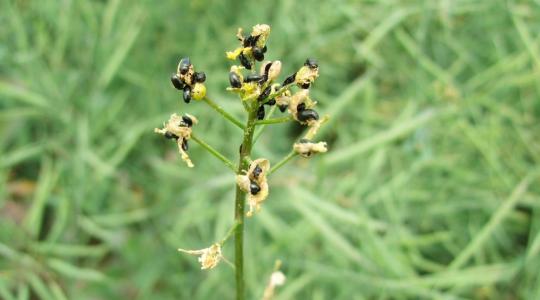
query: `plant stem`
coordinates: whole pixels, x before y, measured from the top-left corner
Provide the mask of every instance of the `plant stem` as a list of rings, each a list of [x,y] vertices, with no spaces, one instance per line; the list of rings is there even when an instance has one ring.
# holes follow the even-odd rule
[[[287,163],[287,162],[299,154],[294,151],[292,151],[279,162],[272,167],[268,173],[268,175],[269,175],[276,171],[281,167]]]
[[[245,126],[236,118],[224,110],[216,103],[207,97],[206,97],[202,100],[204,101],[225,118],[235,125],[241,129],[245,130]]]
[[[260,120],[256,122],[257,125],[268,124],[273,124],[284,123],[293,120],[291,116],[284,116],[286,117],[275,118]]]
[[[210,153],[220,160],[230,169],[234,172],[236,171],[236,168],[234,164],[222,154],[218,151],[192,133],[191,135],[191,139],[192,139],[196,142],[202,147]]]
[[[243,238],[244,220],[245,192],[242,191],[238,185],[236,185],[235,212],[235,220],[238,224],[235,230],[235,257],[236,299],[241,300],[245,299],[245,286],[243,270]],[[255,128],[256,113],[256,109],[250,109],[246,126],[244,128],[244,135],[242,144],[240,148],[240,154],[237,171],[237,174],[241,174],[242,170],[248,169],[248,163],[245,159],[250,157],[253,143],[253,136]]]

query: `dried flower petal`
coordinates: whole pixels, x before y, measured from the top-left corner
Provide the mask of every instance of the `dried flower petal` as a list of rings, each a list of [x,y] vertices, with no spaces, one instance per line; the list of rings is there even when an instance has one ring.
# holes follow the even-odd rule
[[[187,153],[187,141],[191,138],[192,126],[193,125],[198,123],[198,121],[193,115],[186,114],[182,117],[176,114],[172,114],[169,119],[164,125],[162,129],[156,128],[155,127],[154,132],[161,134],[168,138],[172,138],[176,139],[177,145],[183,161],[191,168],[194,166]]]
[[[198,250],[187,250],[179,248],[178,251],[186,253],[191,255],[195,255],[199,256],[198,260],[201,264],[201,269],[211,269],[217,266],[217,265],[221,260],[223,258],[221,248],[221,244],[216,243],[210,246],[210,247]]]
[[[297,153],[306,158],[310,157],[314,154],[327,152],[327,144],[326,142],[322,142],[314,143],[306,139],[301,139],[301,140],[293,145],[293,150]]]

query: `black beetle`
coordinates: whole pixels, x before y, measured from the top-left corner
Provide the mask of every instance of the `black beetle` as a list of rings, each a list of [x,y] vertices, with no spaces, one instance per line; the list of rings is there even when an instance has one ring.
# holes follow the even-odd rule
[[[262,170],[259,165],[256,165],[252,173],[252,174],[255,179],[257,179],[262,172]]]
[[[253,56],[257,61],[261,61],[264,60],[264,55],[261,48],[257,47],[253,47],[252,50]]]
[[[257,119],[259,120],[263,120],[265,116],[265,110],[263,105],[262,105],[258,108],[257,113]]]
[[[173,139],[177,140],[179,137],[176,135],[168,131],[167,131],[164,136],[165,138],[169,139]]]
[[[304,64],[306,66],[307,66],[312,69],[316,69],[318,66],[318,64],[317,60],[316,60],[312,58],[307,58]]]
[[[195,72],[193,75],[193,80],[196,82],[201,83],[205,82],[206,78],[206,76],[204,72]]]
[[[286,78],[282,85],[283,86],[289,85],[290,84],[294,82],[295,80],[296,72],[290,76]]]
[[[284,113],[286,110],[288,106],[286,105],[279,105],[278,107],[281,112]]]
[[[254,181],[250,181],[250,191],[251,195],[255,195],[259,193],[261,189],[259,185],[255,182]]]
[[[229,79],[231,86],[231,87],[236,88],[240,88],[242,84],[241,80],[238,74],[234,72],[230,72],[229,75]]]
[[[258,97],[258,101],[262,101],[268,97],[270,95],[271,91],[271,87],[269,85],[268,87],[264,89]]]
[[[184,138],[182,141],[182,142],[181,146],[184,151],[188,151],[189,146],[188,143],[187,139]]]
[[[183,117],[182,115],[182,120],[188,127],[192,127],[193,123],[191,118],[185,115]]]
[[[304,122],[311,120],[317,120],[319,119],[319,115],[318,114],[315,110],[309,109],[305,109],[301,111],[300,110],[297,114],[297,117],[299,121]]]
[[[184,83],[178,78],[177,74],[173,74],[171,77],[171,82],[176,89],[178,90],[182,90],[184,87]]]
[[[245,82],[254,82],[254,81],[258,82],[262,80],[263,78],[263,76],[256,74],[252,74],[248,75],[245,79]]]
[[[185,85],[183,91],[183,98],[185,102],[185,103],[189,103],[191,99],[191,87],[187,85]]]
[[[251,64],[247,58],[241,53],[238,57],[240,62],[246,69],[251,70],[252,67]]]
[[[181,59],[178,70],[182,75],[185,75],[189,70],[190,65],[191,65],[189,57],[186,57]]]

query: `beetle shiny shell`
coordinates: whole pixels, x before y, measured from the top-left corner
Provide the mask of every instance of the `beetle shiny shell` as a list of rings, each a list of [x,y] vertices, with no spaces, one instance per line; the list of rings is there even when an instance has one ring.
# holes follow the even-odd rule
[[[176,89],[178,90],[182,90],[184,87],[184,83],[178,78],[177,74],[173,74],[171,77],[171,82]]]
[[[179,64],[178,71],[181,74],[185,75],[189,70],[190,65],[191,65],[189,57],[184,57],[186,58],[182,58]]]
[[[257,119],[259,120],[263,120],[265,116],[265,110],[263,105],[262,105],[258,108],[257,113]]]
[[[229,79],[231,87],[236,88],[240,88],[242,84],[241,80],[238,74],[234,72],[230,72],[229,75]]]
[[[286,111],[287,107],[287,105],[279,105],[278,107],[279,109],[282,113]]]
[[[192,119],[189,117],[185,115],[183,117],[182,115],[182,120],[188,127],[192,127],[193,123]]]
[[[305,103],[301,103],[297,105],[297,111],[299,112],[305,110]]]
[[[254,60],[260,61],[264,60],[264,55],[261,48],[257,47],[253,47],[252,49],[253,57],[256,59]]]
[[[271,99],[264,104],[266,104],[270,106],[272,106],[276,104],[276,100],[274,99],[275,98]]]
[[[251,70],[252,67],[251,64],[247,58],[241,53],[238,57],[240,62],[246,69]]]
[[[262,170],[260,166],[258,165],[253,169],[252,174],[255,179],[257,179],[262,172]]]
[[[195,72],[193,76],[194,81],[200,83],[201,83],[205,82],[206,78],[206,76],[204,72]]]
[[[190,86],[186,85],[183,90],[183,98],[185,102],[185,103],[189,103],[191,99],[191,90]]]
[[[283,86],[289,85],[290,84],[294,82],[295,80],[296,73],[295,73],[290,76],[286,78],[282,85]]]
[[[258,101],[262,101],[268,97],[270,95],[271,91],[271,87],[269,85],[265,90],[264,89],[258,97]]]
[[[308,68],[314,69],[318,68],[318,64],[317,60],[316,60],[312,58],[307,58],[304,64],[304,65],[310,67]]]
[[[254,181],[250,181],[250,191],[251,195],[255,195],[259,193],[261,189],[259,185],[255,182]]]
[[[180,138],[176,135],[168,131],[164,134],[164,136],[165,138],[170,139],[177,139]]]
[[[255,74],[251,74],[249,75],[245,78],[245,82],[261,81],[263,78],[263,76]]]
[[[297,117],[299,121],[304,122],[311,120],[317,120],[319,119],[319,115],[318,114],[315,110],[309,109],[305,109],[303,110],[298,112]]]

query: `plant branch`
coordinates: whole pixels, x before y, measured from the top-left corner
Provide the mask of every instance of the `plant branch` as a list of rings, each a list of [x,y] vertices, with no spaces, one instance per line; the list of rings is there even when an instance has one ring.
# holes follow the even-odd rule
[[[220,241],[220,245],[223,246],[224,243],[232,236],[236,229],[240,224],[241,223],[237,220],[236,219],[232,226],[227,232],[224,238]]]
[[[238,127],[244,131],[245,127],[242,123],[242,122],[221,108],[217,103],[213,102],[210,98],[206,97],[202,100],[204,101],[215,110],[219,113],[225,118]]]
[[[293,158],[298,155],[295,151],[291,151],[291,152],[275,165],[272,167],[268,173],[269,175],[275,172],[276,171],[288,162]]]
[[[192,139],[196,142],[202,147],[210,153],[220,160],[230,169],[234,172],[236,172],[236,168],[234,164],[222,154],[218,151],[202,140],[192,133],[191,135],[191,139]]]
[[[255,125],[271,124],[275,124],[288,122],[294,119],[290,116],[284,116],[286,117],[275,118],[262,120],[258,120]]]

